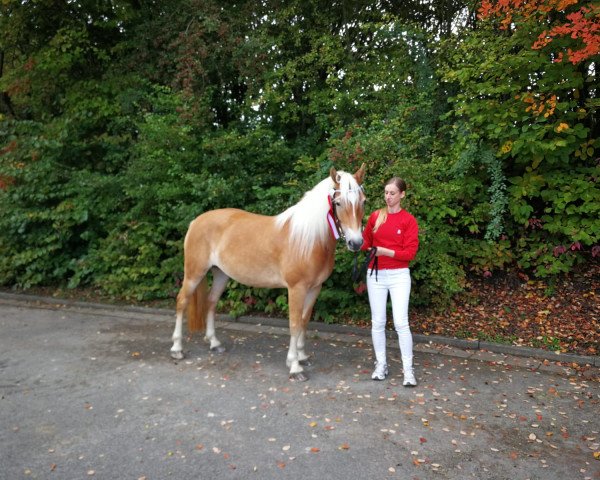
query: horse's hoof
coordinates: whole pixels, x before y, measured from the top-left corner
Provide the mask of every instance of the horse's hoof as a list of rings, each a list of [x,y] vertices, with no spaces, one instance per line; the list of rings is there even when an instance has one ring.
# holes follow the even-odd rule
[[[170,352],[171,358],[172,358],[176,360],[182,360],[184,357],[184,355],[182,351],[172,351]]]
[[[308,376],[303,372],[296,372],[298,373],[293,373],[289,375],[289,380],[293,382],[303,382],[308,380]]]
[[[312,362],[308,357],[307,359],[299,361],[299,364],[305,367],[310,367],[314,364]]]
[[[223,354],[226,350],[226,348],[221,345],[218,346],[210,348],[210,352],[212,353],[219,354]]]

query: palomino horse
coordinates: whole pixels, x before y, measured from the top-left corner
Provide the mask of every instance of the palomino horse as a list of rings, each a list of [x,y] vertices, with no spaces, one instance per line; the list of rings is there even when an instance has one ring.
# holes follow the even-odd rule
[[[215,334],[215,312],[217,303],[230,277],[245,285],[261,288],[288,288],[290,340],[287,362],[291,380],[308,380],[300,363],[307,363],[308,357],[305,351],[306,328],[322,284],[333,270],[336,239],[341,235],[350,251],[358,251],[363,243],[361,230],[365,198],[362,187],[365,171],[365,164],[353,174],[331,169],[330,175],[305,194],[298,203],[274,217],[259,215],[236,209],[222,209],[206,212],[191,222],[184,243],[184,281],[177,297],[176,323],[170,355],[177,360],[183,358],[182,343],[183,314],[187,307],[188,328],[190,332],[205,330],[205,340],[210,341],[211,352],[225,351]],[[208,293],[206,274],[211,270],[213,275],[212,287]]]

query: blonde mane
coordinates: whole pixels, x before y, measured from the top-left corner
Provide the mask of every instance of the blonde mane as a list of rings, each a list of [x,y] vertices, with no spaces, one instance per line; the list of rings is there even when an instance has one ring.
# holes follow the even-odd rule
[[[300,257],[308,255],[316,245],[324,244],[327,240],[328,236],[332,235],[327,219],[329,208],[328,198],[332,193],[335,186],[332,178],[328,176],[311,190],[305,193],[299,202],[276,216],[276,225],[280,228],[290,222],[290,239]],[[358,191],[359,186],[353,175],[342,171],[338,171],[340,198],[353,204],[359,199]]]

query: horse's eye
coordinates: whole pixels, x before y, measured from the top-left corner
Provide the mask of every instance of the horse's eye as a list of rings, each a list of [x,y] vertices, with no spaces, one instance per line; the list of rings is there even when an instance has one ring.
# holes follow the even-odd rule
[[[338,200],[336,200],[335,202],[334,200],[334,204],[339,207],[341,204],[342,203]]]

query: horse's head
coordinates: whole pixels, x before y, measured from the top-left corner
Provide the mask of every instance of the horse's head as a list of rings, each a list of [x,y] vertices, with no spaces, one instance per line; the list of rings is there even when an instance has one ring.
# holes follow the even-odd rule
[[[330,175],[334,185],[330,193],[334,214],[335,220],[341,235],[344,239],[349,250],[354,251],[358,251],[362,245],[363,241],[362,232],[362,221],[364,214],[364,207],[366,199],[362,186],[365,173],[365,163],[353,174],[337,171],[332,167],[330,171]]]

